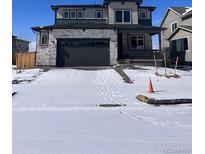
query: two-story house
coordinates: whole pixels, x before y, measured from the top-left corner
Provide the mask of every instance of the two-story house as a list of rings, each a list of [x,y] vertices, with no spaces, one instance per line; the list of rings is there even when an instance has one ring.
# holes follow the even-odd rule
[[[36,32],[37,40],[37,66],[56,66],[60,67],[67,66],[93,66],[112,65],[117,64],[119,59],[153,59],[152,40],[152,36],[160,33],[161,28],[152,26],[152,13],[155,9],[155,7],[145,6],[141,6],[143,0],[105,0],[102,5],[97,4],[89,5],[52,5],[51,8],[55,13],[55,25],[34,27],[31,29]]]
[[[192,62],[192,8],[188,7],[169,7],[164,17],[160,26],[165,28],[167,29],[163,31],[162,30],[160,35],[161,43],[161,48],[166,51],[168,51],[169,59],[170,59],[170,63],[174,63],[176,59],[176,57],[179,57],[179,64],[191,64]]]

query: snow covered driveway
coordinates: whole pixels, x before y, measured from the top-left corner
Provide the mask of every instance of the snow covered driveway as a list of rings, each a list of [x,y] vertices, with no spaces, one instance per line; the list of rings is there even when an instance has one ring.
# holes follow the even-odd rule
[[[18,94],[13,100],[13,105],[19,107],[78,107],[84,106],[83,107],[95,106],[99,104],[114,103],[119,103],[119,104],[128,102],[123,92],[130,86],[123,82],[122,78],[112,69],[96,71],[89,71],[69,69],[55,69],[43,74],[37,78],[37,80],[25,86],[25,88],[19,89],[17,87],[20,85],[18,85],[12,89],[15,91],[17,90],[14,88],[17,88]]]
[[[13,154],[97,154],[157,154],[175,152],[182,153],[186,152],[191,154],[191,138],[192,124],[191,120],[192,114],[190,105],[161,106],[157,107],[137,102],[135,97],[139,94],[146,94],[147,83],[144,83],[149,76],[153,74],[153,71],[149,70],[140,73],[138,70],[126,70],[126,72],[131,78],[135,80],[135,84],[126,84],[118,74],[113,69],[99,70],[93,70],[55,69],[44,73],[37,77],[37,79],[28,84],[21,84],[13,85],[13,90],[19,93],[13,97]],[[171,79],[167,82],[168,79],[159,78],[152,76],[154,85],[157,82],[162,85],[155,88],[161,88],[163,92],[155,94],[158,97],[191,97],[191,84],[189,84],[191,77],[191,72],[179,72],[183,77],[176,82],[179,84],[186,81],[186,88],[175,85],[175,92],[180,94],[176,96],[173,92],[172,88],[167,88],[174,84],[176,79]],[[100,108],[96,106],[99,104],[106,104],[108,103],[126,104],[126,106],[111,108]],[[163,86],[166,82],[170,86]]]

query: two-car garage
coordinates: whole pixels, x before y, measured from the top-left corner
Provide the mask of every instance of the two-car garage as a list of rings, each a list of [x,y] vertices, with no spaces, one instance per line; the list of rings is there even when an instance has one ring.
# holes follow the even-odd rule
[[[56,63],[58,67],[81,66],[101,66],[110,65],[110,39],[98,38],[87,39],[83,38],[73,38],[71,39],[57,39],[57,56]]]

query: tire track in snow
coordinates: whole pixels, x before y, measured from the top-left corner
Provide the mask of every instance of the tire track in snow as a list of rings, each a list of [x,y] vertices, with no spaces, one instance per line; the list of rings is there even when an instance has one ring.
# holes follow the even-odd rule
[[[120,111],[120,114],[125,115],[125,116],[133,118],[140,121],[144,121],[145,122],[150,123],[156,126],[163,126],[174,125],[180,127],[186,128],[190,128],[193,126],[186,124],[185,124],[181,122],[176,122],[165,120],[158,120],[154,118],[149,117],[141,116],[131,113],[126,112],[124,111]]]
[[[115,82],[110,83],[110,81],[106,78],[104,77],[106,69],[105,71],[101,71],[97,72],[97,78],[98,84],[97,93],[100,98],[103,98],[104,102],[109,104],[113,103],[116,104],[125,105],[129,100],[122,94],[117,90],[119,85],[119,76],[117,76],[113,70],[113,72],[109,72],[113,74],[111,80]]]

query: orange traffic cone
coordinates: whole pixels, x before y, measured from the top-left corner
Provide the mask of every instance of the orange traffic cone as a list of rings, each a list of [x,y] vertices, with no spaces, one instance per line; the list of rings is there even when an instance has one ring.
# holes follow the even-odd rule
[[[152,82],[150,77],[149,79],[149,82],[148,93],[154,93]]]

